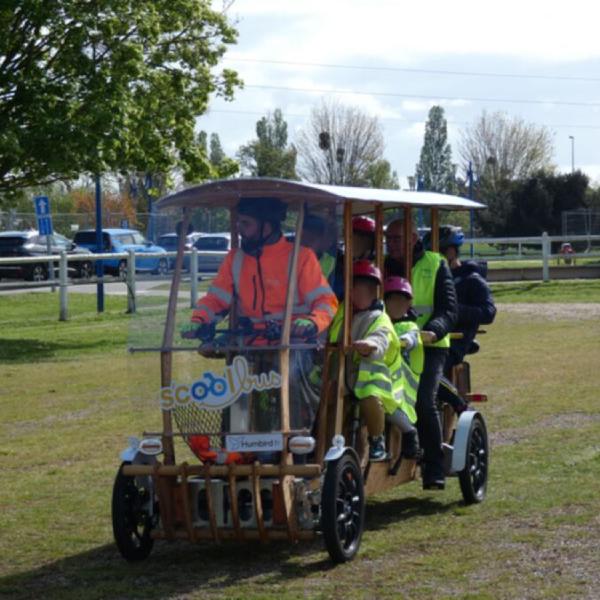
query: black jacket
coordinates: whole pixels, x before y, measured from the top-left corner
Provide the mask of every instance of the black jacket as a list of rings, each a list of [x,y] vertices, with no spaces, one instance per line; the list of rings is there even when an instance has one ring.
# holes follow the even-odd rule
[[[459,267],[451,269],[458,300],[458,316],[455,329],[463,334],[463,338],[459,340],[453,340],[451,346],[452,364],[456,364],[462,361],[476,335],[479,326],[483,324],[492,324],[496,314],[496,309],[490,289],[482,273],[480,265],[475,261],[465,261]]]

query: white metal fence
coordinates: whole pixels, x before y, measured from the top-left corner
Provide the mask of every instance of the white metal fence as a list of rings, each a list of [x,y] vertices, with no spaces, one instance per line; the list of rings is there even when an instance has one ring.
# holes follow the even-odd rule
[[[20,281],[8,286],[3,285],[1,289],[9,290],[13,289],[55,287],[59,287],[59,320],[68,320],[68,287],[89,284],[121,282],[127,287],[127,312],[132,313],[136,312],[136,282],[139,278],[139,273],[135,272],[136,254],[133,249],[125,253],[110,253],[82,255],[69,255],[65,252],[55,255],[47,255],[36,257],[0,258],[0,266],[9,265],[48,264],[49,280],[41,282],[26,282]],[[105,275],[100,278],[94,276],[84,280],[74,280],[68,278],[68,262],[91,261],[125,259],[127,263],[125,279]],[[198,249],[186,253],[190,258],[189,274],[190,278],[190,306],[194,308],[198,299],[198,287],[199,277],[213,277],[214,273],[200,273],[198,269]],[[145,253],[136,255],[143,259],[154,258],[175,257],[177,252],[157,253]],[[201,254],[206,257],[213,256],[222,257],[224,253],[206,251]],[[58,269],[58,280],[54,278],[54,273]],[[168,275],[163,280],[171,280]]]
[[[465,239],[463,255],[468,256],[470,244],[474,247],[484,244],[489,248],[495,248],[496,252],[475,252],[474,257],[490,261],[516,261],[541,260],[543,281],[550,281],[550,262],[554,260],[574,265],[578,259],[600,258],[600,235],[564,236],[550,236],[545,233],[541,236],[532,237],[481,238]],[[68,278],[68,262],[74,262],[122,259],[127,261],[126,277],[123,282],[127,289],[127,311],[133,313],[136,309],[136,280],[140,280],[135,268],[136,256],[134,249],[126,253],[115,253],[80,255],[68,255],[65,251],[58,255],[15,258],[0,258],[0,265],[34,264],[43,262],[52,266],[47,269],[50,275],[49,281],[32,283],[20,282],[10,286],[1,285],[3,289],[46,287],[59,287],[59,320],[68,319],[68,287],[84,284],[117,282],[121,280],[117,277],[92,278],[84,280],[73,280]],[[198,270],[198,252],[195,248],[190,252],[185,252],[190,258],[189,272],[190,282],[190,306],[195,307],[198,297],[199,275],[213,277],[215,273],[201,274]],[[584,252],[563,253],[565,252],[552,253],[552,243],[583,242],[587,245]],[[144,253],[139,258],[172,257],[176,256],[176,252],[158,253]],[[203,251],[201,256],[224,256],[219,252]],[[58,282],[53,276],[58,266]],[[540,249],[531,253],[531,247]]]

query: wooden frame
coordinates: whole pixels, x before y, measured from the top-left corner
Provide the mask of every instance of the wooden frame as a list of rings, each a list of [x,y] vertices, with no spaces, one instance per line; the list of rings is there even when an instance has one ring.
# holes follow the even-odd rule
[[[312,489],[317,489],[324,469],[323,459],[327,446],[327,423],[332,421],[334,434],[342,434],[344,429],[345,360],[351,348],[352,305],[349,301],[352,291],[352,215],[374,206],[376,226],[375,247],[375,263],[383,271],[384,265],[384,208],[402,208],[404,217],[405,273],[410,280],[412,261],[412,207],[431,207],[432,247],[438,248],[438,206],[469,209],[483,206],[468,200],[434,194],[328,186],[260,179],[215,181],[159,200],[158,207],[183,207],[182,231],[187,231],[192,208],[202,205],[211,206],[217,201],[230,208],[230,226],[233,248],[239,246],[235,206],[240,196],[284,196],[289,205],[299,208],[279,346],[267,348],[277,350],[282,381],[280,404],[282,433],[285,443],[279,464],[237,464],[223,465],[175,463],[173,419],[170,411],[162,411],[164,462],[151,465],[129,464],[122,467],[123,476],[151,476],[160,503],[162,528],[151,533],[156,539],[225,540],[258,540],[264,543],[276,539],[301,540],[315,538],[314,530],[299,529],[294,508],[294,478],[308,480]],[[332,212],[341,202],[343,209],[345,255],[343,264],[345,307],[341,338],[337,344],[328,344],[325,351],[324,375],[318,417],[322,425],[318,429],[314,463],[294,465],[287,444],[291,432],[289,403],[290,343],[291,325],[305,204],[312,201],[325,203]],[[161,353],[161,386],[170,386],[172,377],[172,352],[180,350],[173,345],[177,299],[181,277],[185,239],[183,234],[179,241],[162,342]],[[418,473],[415,460],[401,462],[399,471],[391,476],[388,463],[370,463],[365,472],[365,493],[369,495],[414,479]],[[275,480],[284,507],[285,523],[283,527],[266,527],[261,493],[261,482],[263,478]],[[203,477],[208,516],[208,527],[197,527],[192,519],[190,476]],[[253,494],[256,528],[242,527],[237,500],[240,480],[247,480]],[[232,525],[226,529],[218,525],[212,490],[226,482]],[[334,388],[328,378],[335,353],[338,357]],[[445,427],[445,437],[451,433]],[[227,360],[233,355],[228,351]]]

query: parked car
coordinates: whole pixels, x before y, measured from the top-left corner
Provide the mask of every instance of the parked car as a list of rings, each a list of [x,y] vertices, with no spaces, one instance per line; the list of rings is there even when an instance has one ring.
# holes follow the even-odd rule
[[[169,265],[167,257],[142,257],[146,253],[166,253],[165,249],[147,241],[139,231],[131,229],[109,228],[103,230],[103,246],[102,253],[122,253],[134,249],[136,256],[136,272],[149,272],[167,274]],[[78,231],[74,239],[75,243],[94,252],[97,252],[96,239],[96,230],[90,229]],[[123,258],[104,259],[103,262],[106,272],[118,275],[121,279],[125,280],[127,273],[127,260]]]
[[[42,258],[48,255],[47,242],[47,236],[41,235],[35,229],[26,231],[9,231],[0,233],[0,257],[5,258],[9,257],[20,258],[33,256]],[[68,261],[68,276],[88,279],[93,273],[93,261],[83,259],[91,254],[90,250],[80,247],[64,236],[54,233],[50,238],[50,253],[56,255],[63,251],[70,255],[82,256],[82,261]],[[42,281],[48,279],[49,273],[49,262],[46,260],[39,263],[17,264],[0,264],[0,277],[13,278],[22,278],[34,281]],[[58,263],[54,262],[55,276],[58,276]]]
[[[217,271],[231,248],[231,237],[230,233],[222,232],[224,233],[217,233],[205,234],[194,243],[194,247],[198,250],[198,272],[207,271]],[[206,252],[212,253],[208,256]]]
[[[168,252],[176,252],[178,247],[178,237],[176,233],[162,234],[158,239],[157,245],[163,248]],[[186,251],[191,250],[194,244],[198,239],[206,234],[198,232],[194,232],[186,236]],[[188,271],[189,269],[190,260],[187,254],[184,258],[183,268]],[[169,267],[170,269],[174,268],[175,261],[175,257],[169,257]]]

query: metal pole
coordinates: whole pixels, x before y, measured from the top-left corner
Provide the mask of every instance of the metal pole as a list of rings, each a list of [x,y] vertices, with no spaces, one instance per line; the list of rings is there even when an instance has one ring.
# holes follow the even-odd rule
[[[136,281],[135,277],[136,273],[135,264],[135,253],[134,249],[128,249],[127,268],[127,273],[126,282],[127,288],[128,308],[127,313],[136,313]]]
[[[191,308],[195,309],[197,304],[198,298],[198,252],[197,248],[193,247],[191,252],[190,261],[190,296]]]
[[[66,321],[68,318],[68,283],[67,276],[68,272],[67,265],[67,256],[66,251],[60,251],[59,274],[59,300],[60,304],[59,317],[59,321]]]
[[[101,182],[100,175],[96,175],[95,182],[95,195],[96,217],[96,246],[98,254],[103,252],[102,217],[101,192]],[[97,289],[97,312],[101,313],[104,311],[104,307],[103,260],[97,260],[96,263]]]
[[[575,170],[574,163],[575,165],[574,158],[574,136],[569,136],[569,138],[571,141],[571,171],[573,174]]]
[[[48,277],[52,284],[51,291],[54,292],[56,291],[55,285],[55,281],[54,264],[52,260],[49,260],[48,267]],[[46,241],[47,253],[50,257],[52,254],[51,239],[52,239],[50,234],[46,234]]]
[[[543,271],[543,281],[546,282],[550,281],[549,270],[550,243],[548,237],[548,233],[544,231],[542,235]]]
[[[473,201],[473,177],[472,162],[470,161],[467,173],[468,181],[468,189],[469,199]],[[474,237],[474,210],[470,208],[470,237],[472,241]],[[471,241],[470,248],[470,255],[472,259],[474,256],[474,245]]]

